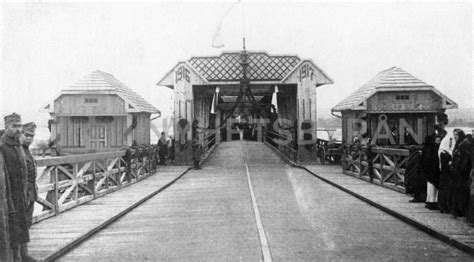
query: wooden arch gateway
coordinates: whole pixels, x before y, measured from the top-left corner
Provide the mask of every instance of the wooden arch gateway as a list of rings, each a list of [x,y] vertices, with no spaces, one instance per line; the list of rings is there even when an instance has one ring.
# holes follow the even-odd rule
[[[322,70],[309,59],[302,59],[294,55],[271,55],[261,51],[248,51],[244,50],[239,52],[224,52],[217,56],[206,56],[192,57],[188,60],[177,63],[156,85],[166,86],[174,90],[174,111],[173,116],[176,144],[176,163],[192,163],[192,150],[190,144],[194,136],[200,136],[206,148],[211,140],[215,143],[232,139],[235,132],[234,124],[238,121],[252,127],[252,132],[246,132],[245,138],[260,141],[264,139],[260,136],[262,129],[268,136],[278,138],[282,132],[274,132],[273,123],[276,119],[286,119],[278,121],[280,127],[287,130],[286,135],[280,138],[292,141],[283,145],[287,150],[293,151],[295,160],[304,161],[310,159],[315,153],[311,146],[302,146],[301,141],[310,137],[316,139],[317,108],[316,103],[316,87],[334,83]]]

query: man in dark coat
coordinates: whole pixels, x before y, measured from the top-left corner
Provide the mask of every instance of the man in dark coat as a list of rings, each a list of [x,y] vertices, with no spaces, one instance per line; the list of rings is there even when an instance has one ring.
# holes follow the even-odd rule
[[[169,153],[169,157],[171,164],[175,164],[175,139],[172,137],[170,137],[170,144]]]
[[[159,161],[159,165],[165,165],[166,163],[166,158],[168,147],[168,143],[166,138],[166,134],[165,132],[161,132],[161,136],[158,141],[158,149]]]
[[[459,146],[455,146],[455,149],[453,153],[452,169],[453,179],[453,200],[452,211],[454,217],[463,217],[466,215],[469,202],[469,198],[470,192],[469,183],[471,167],[471,162],[469,149],[470,145],[469,139],[464,138],[459,144]]]
[[[27,205],[28,225],[28,229],[31,227],[32,223],[33,214],[35,201],[37,200],[36,170],[36,162],[29,149],[29,147],[32,143],[35,135],[36,128],[36,124],[32,122],[23,125],[23,135],[21,141],[22,146],[25,153],[26,158],[27,170],[28,174],[27,181],[27,199],[26,197]],[[27,243],[23,243],[21,247],[22,257],[23,261],[30,261],[35,260],[28,255],[28,247]]]
[[[22,246],[29,241],[27,205],[27,180],[28,176],[27,171],[26,157],[19,140],[22,128],[21,121],[21,117],[14,113],[5,117],[5,133],[3,137],[3,145],[0,146],[0,152],[5,161],[4,170],[6,179],[7,193],[7,200],[9,211],[9,226],[10,240],[14,261],[27,261],[29,257],[22,258]]]
[[[421,160],[422,156],[421,151],[414,146],[410,146],[410,155],[407,161],[405,176],[405,186],[407,194],[412,194],[414,198],[408,202],[418,203],[425,202],[426,198],[426,185],[427,181],[423,174],[421,166]]]
[[[35,201],[37,200],[36,171],[36,162],[29,149],[29,147],[32,143],[35,135],[36,123],[31,122],[23,125],[23,135],[22,144],[26,157],[27,169],[28,173],[27,196],[28,210],[29,226],[31,226],[34,206]]]
[[[447,152],[441,152],[439,157],[440,159],[440,168],[441,166],[440,173],[439,187],[438,196],[438,207],[441,213],[449,213],[451,209],[450,197],[451,193],[451,170],[450,163],[453,157]]]
[[[474,139],[473,137],[468,135],[468,139],[470,140],[469,153],[471,161],[471,167],[469,183],[470,191],[470,195],[468,208],[466,216],[466,221],[472,226],[474,226]]]
[[[192,142],[192,146],[193,154],[194,165],[195,169],[201,169],[200,165],[202,150],[202,144],[198,136],[199,135],[196,135]]]

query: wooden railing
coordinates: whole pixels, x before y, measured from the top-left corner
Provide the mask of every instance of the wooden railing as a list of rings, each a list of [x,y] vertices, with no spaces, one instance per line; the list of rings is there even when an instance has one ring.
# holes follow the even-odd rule
[[[405,191],[404,179],[405,169],[409,156],[409,149],[386,148],[373,146],[362,146],[346,145],[344,148],[343,162],[342,163],[344,173],[351,175],[403,192]]]
[[[156,169],[156,147],[143,147],[123,151],[119,151],[107,153],[103,153],[46,158],[37,160],[37,165],[38,205],[35,205],[35,209],[33,223],[40,221],[87,202],[127,186],[141,180],[154,173]]]
[[[202,140],[203,142],[202,153],[205,154],[210,151],[212,147],[216,144],[216,130],[214,129],[206,129],[204,132],[204,136]]]
[[[264,141],[279,151],[286,157],[290,160],[296,163],[298,159],[298,152],[295,148],[295,139],[293,138],[288,142],[287,143],[288,139],[285,135],[272,131],[268,130],[263,130],[264,140]]]

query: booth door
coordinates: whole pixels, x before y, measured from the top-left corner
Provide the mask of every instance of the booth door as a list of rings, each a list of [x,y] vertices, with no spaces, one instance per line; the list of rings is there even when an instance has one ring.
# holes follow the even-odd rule
[[[98,149],[107,147],[106,146],[106,129],[105,125],[92,125],[91,128],[90,147]]]

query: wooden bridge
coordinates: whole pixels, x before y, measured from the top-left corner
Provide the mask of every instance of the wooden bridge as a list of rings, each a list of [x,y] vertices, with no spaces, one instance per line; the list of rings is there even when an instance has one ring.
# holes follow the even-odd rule
[[[39,198],[36,204],[29,248],[31,255],[46,261],[169,261],[326,261],[331,260],[472,261],[474,250],[474,229],[461,220],[438,212],[425,209],[423,203],[408,203],[410,197],[404,194],[404,177],[408,153],[402,138],[395,147],[380,147],[395,142],[395,138],[380,130],[407,130],[417,140],[430,132],[437,115],[454,106],[453,102],[399,68],[392,68],[382,72],[360,90],[380,98],[381,104],[370,97],[350,97],[331,111],[342,113],[343,148],[342,166],[313,164],[326,144],[317,144],[317,123],[316,88],[334,82],[310,60],[292,56],[270,55],[264,52],[247,52],[244,47],[243,52],[227,52],[211,57],[193,57],[177,65],[157,83],[172,88],[174,93],[173,129],[176,136],[174,148],[177,166],[157,166],[157,148],[149,146],[131,148],[132,144],[149,145],[150,115],[158,111],[142,101],[137,104],[127,102],[137,101],[128,88],[106,73],[94,72],[79,86],[90,91],[105,86],[118,97],[92,98],[94,104],[117,106],[119,112],[102,112],[101,107],[96,107],[94,112],[76,112],[80,117],[64,114],[63,109],[48,107],[54,118],[50,121],[58,134],[66,130],[58,145],[69,147],[74,152],[88,152],[87,144],[99,148],[98,152],[117,150],[122,146],[129,149],[112,152],[38,159]],[[0,231],[8,230],[3,169],[0,165]],[[191,169],[193,154],[192,145],[202,141],[204,156],[203,169]],[[356,130],[361,142],[365,133],[374,138],[368,147],[350,145]],[[0,259],[9,260],[7,233],[0,235]],[[90,97],[86,97],[74,87],[75,101],[91,102]],[[385,107],[387,99],[399,100],[389,116]],[[411,95],[427,105],[415,108],[410,99]],[[394,80],[403,80],[395,85],[398,89],[383,89]],[[444,101],[433,108],[431,99]],[[408,89],[414,81],[421,90]],[[405,121],[401,114],[408,112],[409,120]],[[235,141],[235,135],[249,139]],[[417,122],[417,133],[410,129]],[[63,103],[72,107],[75,103]]]
[[[153,151],[142,149],[132,151],[52,158],[38,161],[39,200],[35,209],[35,222],[31,230],[30,252],[35,257],[49,261],[155,261],[172,260],[187,261],[206,260],[266,261],[311,260],[316,261],[339,260],[435,260],[472,261],[474,242],[474,230],[463,221],[453,219],[449,216],[425,209],[422,204],[408,203],[409,197],[397,191],[344,174],[340,166],[330,165],[298,165],[291,161],[291,150],[281,146],[275,147],[268,143],[241,141],[229,141],[211,148],[201,170],[194,170],[184,166],[156,167]]]

